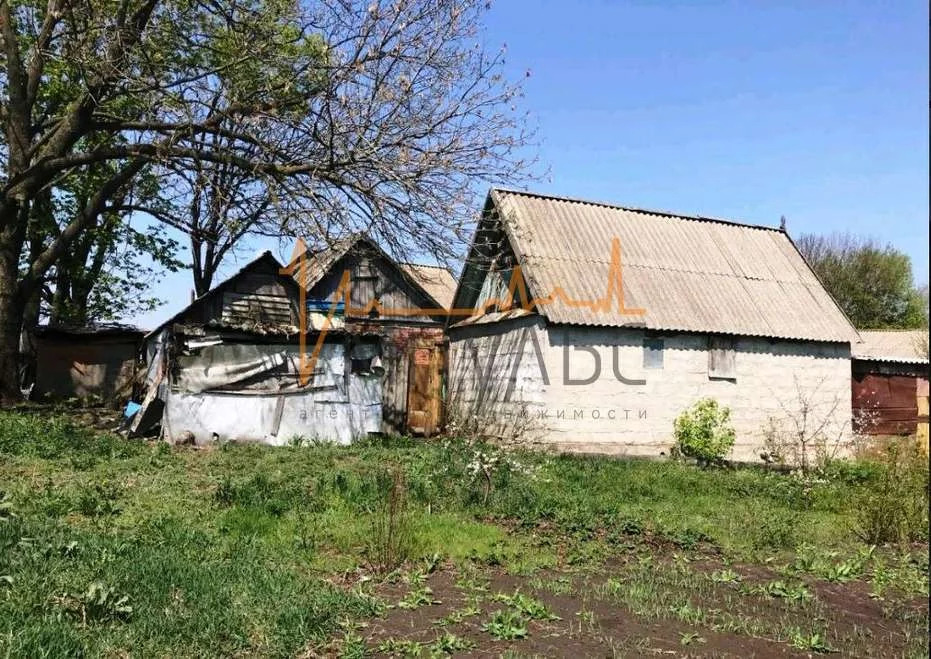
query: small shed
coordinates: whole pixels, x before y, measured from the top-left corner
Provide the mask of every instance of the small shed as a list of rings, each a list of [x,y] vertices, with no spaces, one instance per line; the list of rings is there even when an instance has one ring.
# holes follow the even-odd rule
[[[927,451],[928,442],[929,386],[928,330],[860,330],[861,341],[852,346],[852,392],[854,424],[859,433],[872,435],[917,435]]]
[[[132,429],[141,433],[152,421],[160,423],[162,436],[171,441],[193,441],[200,444],[214,440],[253,441],[282,445],[297,438],[345,443],[380,430],[382,376],[372,362],[380,350],[378,336],[362,333],[348,334],[340,317],[324,323],[324,315],[314,310],[301,310],[302,293],[294,280],[269,252],[265,252],[236,273],[163,323],[145,337],[147,395]],[[310,374],[305,359],[314,352],[320,343]]]
[[[109,404],[116,404],[131,397],[138,353],[144,331],[134,326],[112,323],[83,326],[40,326],[34,330],[36,353],[36,383],[34,395],[56,399],[73,398],[96,399]]]
[[[352,335],[371,334],[380,337],[381,352],[379,356],[386,371],[382,391],[382,431],[386,433],[432,435],[442,426],[445,379],[446,347],[444,329],[448,311],[455,293],[456,281],[449,270],[441,266],[398,263],[366,235],[356,234],[318,251],[299,253],[292,264],[296,280],[301,278],[299,259],[306,258],[305,282],[308,307],[328,313],[334,309],[344,320],[346,332]],[[339,288],[348,277],[349,292]]]

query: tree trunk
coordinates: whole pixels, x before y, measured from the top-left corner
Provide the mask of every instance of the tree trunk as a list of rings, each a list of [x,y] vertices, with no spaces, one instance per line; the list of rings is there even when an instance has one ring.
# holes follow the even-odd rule
[[[24,310],[22,302],[17,293],[16,266],[10,267],[4,254],[0,254],[0,406],[6,407],[21,401],[22,396],[19,384],[19,364],[20,336],[23,320]]]
[[[23,320],[21,328],[20,353],[20,374],[19,383],[21,388],[25,388],[35,384],[37,375],[37,365],[38,351],[35,338],[35,331],[39,323],[41,308],[41,292],[37,289],[29,298],[24,305]]]
[[[26,235],[26,227],[28,216],[28,204],[11,199],[0,202],[0,406],[5,407],[21,401],[19,364],[20,340],[24,311],[24,301],[21,294],[18,281],[19,269],[19,260]]]
[[[194,282],[195,294],[198,298],[207,293],[211,287],[216,268],[212,261],[212,256],[209,243],[202,241],[192,236],[191,241],[191,248],[193,257],[192,270]],[[206,255],[201,251],[206,251]]]

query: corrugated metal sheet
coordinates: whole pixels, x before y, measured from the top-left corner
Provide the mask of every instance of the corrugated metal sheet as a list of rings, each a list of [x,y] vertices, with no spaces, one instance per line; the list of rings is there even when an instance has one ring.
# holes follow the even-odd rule
[[[860,330],[861,342],[852,344],[852,354],[855,359],[906,363],[929,364],[928,354],[929,336],[928,330]]]
[[[564,299],[540,307],[540,312],[556,323],[605,326],[642,325],[650,329],[690,331],[843,342],[856,340],[856,331],[825,290],[788,237],[780,230],[710,219],[639,210],[507,190],[496,189],[490,192],[534,297],[543,298],[562,290]],[[617,238],[621,254],[624,309],[644,309],[644,314],[622,313],[619,298],[606,299],[612,275],[612,245]]]
[[[403,263],[399,267],[412,278],[432,297],[445,309],[451,308],[456,290],[457,283],[455,278],[449,270],[443,267]]]

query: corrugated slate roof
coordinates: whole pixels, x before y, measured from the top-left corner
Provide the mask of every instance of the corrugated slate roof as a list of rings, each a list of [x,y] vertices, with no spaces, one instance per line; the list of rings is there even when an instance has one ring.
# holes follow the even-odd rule
[[[908,363],[918,363],[929,364],[928,356],[929,334],[928,330],[860,330],[861,343],[853,343],[852,354],[854,359]]]
[[[651,329],[708,332],[783,338],[846,342],[857,339],[855,329],[815,276],[785,232],[777,229],[735,223],[717,219],[630,208],[495,188],[490,193],[533,296],[540,299],[560,290],[574,303],[558,301],[538,308],[552,322],[596,326],[641,325]],[[606,298],[612,273],[612,243],[619,240],[625,309],[644,308],[643,316],[620,312],[616,297],[607,311],[592,308],[590,303]]]
[[[402,263],[398,266],[418,283],[425,291],[445,309],[451,308],[457,285],[454,275],[446,267],[406,263]]]

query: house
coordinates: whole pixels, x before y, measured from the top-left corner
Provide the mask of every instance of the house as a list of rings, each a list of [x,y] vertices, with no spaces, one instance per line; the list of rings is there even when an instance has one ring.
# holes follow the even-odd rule
[[[205,443],[214,440],[258,441],[281,445],[298,438],[346,443],[380,429],[382,379],[372,360],[379,350],[379,338],[362,332],[349,335],[340,316],[327,319],[324,314],[311,310],[302,316],[302,293],[295,281],[268,251],[151,331],[144,339],[147,393],[131,429],[138,434],[153,424],[160,424],[163,437],[171,441]],[[319,345],[311,373],[302,357]]]
[[[917,435],[927,452],[928,440],[929,363],[929,335],[927,330],[860,330],[861,342],[853,344],[852,379],[853,412],[856,429],[863,434],[876,435]]]
[[[448,414],[452,423],[500,437],[541,444],[558,450],[652,456],[667,454],[673,442],[673,419],[700,398],[711,397],[730,408],[737,436],[732,459],[757,461],[774,435],[789,436],[800,426],[842,442],[849,436],[851,412],[849,380],[851,342],[857,332],[812,272],[784,230],[727,221],[502,189],[490,190],[455,297],[452,311],[468,317],[450,318]]]
[[[354,235],[315,252],[303,252],[292,262],[297,280],[301,279],[300,258],[306,258],[304,277],[309,307],[325,312],[332,308],[334,298],[341,300],[346,308],[342,312],[346,331],[351,334],[371,334],[379,337],[381,349],[379,356],[385,374],[382,392],[382,431],[386,433],[431,435],[441,427],[443,420],[443,393],[445,362],[445,343],[444,330],[447,312],[455,292],[455,277],[444,267],[398,263],[369,238],[363,235]],[[348,276],[349,296],[340,286]]]
[[[131,397],[140,343],[145,331],[132,326],[114,323],[84,326],[42,325],[34,330],[36,357],[36,379],[34,397],[95,399],[110,404],[124,401]]]

